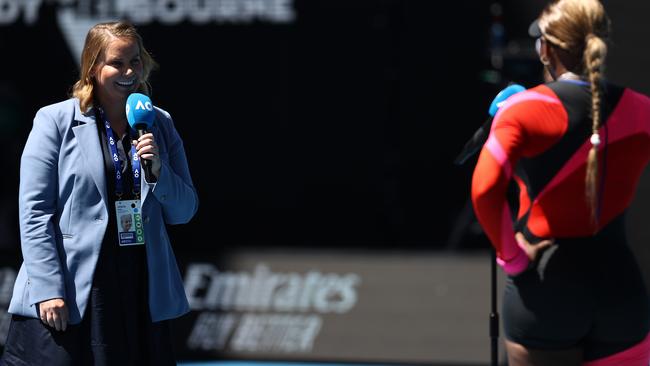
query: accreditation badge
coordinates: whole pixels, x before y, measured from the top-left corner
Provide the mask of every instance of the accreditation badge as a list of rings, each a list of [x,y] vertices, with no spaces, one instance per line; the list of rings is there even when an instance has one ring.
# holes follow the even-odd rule
[[[144,237],[144,231],[141,210],[141,200],[120,200],[115,202],[116,210],[116,219],[118,230],[118,241],[120,246],[141,245],[145,244]]]

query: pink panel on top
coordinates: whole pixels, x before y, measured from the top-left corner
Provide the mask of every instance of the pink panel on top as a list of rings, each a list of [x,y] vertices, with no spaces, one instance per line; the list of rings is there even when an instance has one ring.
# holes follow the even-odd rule
[[[633,91],[626,89],[617,105],[607,121],[609,135],[607,140],[610,144],[614,142],[636,134],[644,132],[650,136],[650,99]],[[588,138],[571,158],[570,158],[556,175],[537,196],[536,203],[547,192],[559,184],[575,171],[586,164],[588,152],[591,148],[591,144]],[[604,135],[605,127],[601,127],[599,131],[602,137]],[[600,139],[604,142],[604,137]]]
[[[648,366],[650,362],[650,334],[643,341],[630,348],[618,353],[599,359],[583,363],[582,366]]]
[[[524,271],[528,266],[530,262],[529,259],[523,250],[520,250],[515,257],[507,262],[497,257],[497,262],[503,269],[506,274],[513,276],[518,274]]]
[[[650,135],[650,99],[643,95],[635,92],[626,88],[619,102],[610,116],[607,123],[609,127],[609,141],[613,142],[632,135],[645,132]]]
[[[495,135],[491,133],[490,136],[484,146],[491,154],[502,168],[507,180],[511,179],[512,168],[507,155],[505,151]]]
[[[504,202],[501,218],[501,255],[509,260],[507,261],[497,257],[497,262],[504,270],[508,275],[515,275],[526,269],[529,263],[528,257],[515,240],[511,212],[507,203],[508,202]]]
[[[512,168],[505,151],[493,132],[500,120],[501,115],[512,106],[516,104],[528,101],[539,101],[554,104],[561,104],[561,102],[556,98],[534,91],[526,91],[514,95],[507,99],[499,109],[492,124],[490,136],[484,146],[488,149],[504,170],[506,174],[507,179],[511,179]]]
[[[494,122],[492,125],[492,131],[498,123],[501,115],[507,110],[514,105],[520,103],[527,101],[538,101],[545,102],[553,104],[561,104],[561,102],[556,98],[534,91],[529,90],[514,95],[508,98],[500,108],[495,116]]]

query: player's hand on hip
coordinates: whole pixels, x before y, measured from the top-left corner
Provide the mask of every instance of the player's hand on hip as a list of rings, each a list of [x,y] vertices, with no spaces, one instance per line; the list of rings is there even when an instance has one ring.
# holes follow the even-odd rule
[[[520,248],[524,251],[531,262],[536,260],[543,252],[555,243],[554,239],[546,239],[534,244],[530,243],[520,231],[515,234],[515,238]]]

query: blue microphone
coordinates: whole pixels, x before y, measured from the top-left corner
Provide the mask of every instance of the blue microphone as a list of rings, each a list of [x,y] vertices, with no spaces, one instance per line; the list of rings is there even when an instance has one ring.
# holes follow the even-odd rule
[[[512,84],[500,91],[492,102],[489,109],[489,116],[494,117],[498,111],[498,110],[505,102],[509,97],[515,94],[525,91],[526,89],[522,86],[518,84]]]
[[[526,90],[524,87],[518,84],[511,84],[498,93],[492,102],[488,111],[489,117],[483,124],[466,143],[462,151],[456,158],[454,162],[457,165],[461,165],[468,159],[480,150],[488,138],[492,122],[499,109],[505,102],[511,96]]]
[[[127,120],[133,130],[137,131],[139,137],[147,133],[151,128],[154,122],[156,114],[150,98],[144,94],[138,93],[131,93],[127,99],[125,108]],[[151,169],[151,160],[146,159],[142,159],[142,164],[145,170],[147,181],[152,182],[156,179],[152,174]]]

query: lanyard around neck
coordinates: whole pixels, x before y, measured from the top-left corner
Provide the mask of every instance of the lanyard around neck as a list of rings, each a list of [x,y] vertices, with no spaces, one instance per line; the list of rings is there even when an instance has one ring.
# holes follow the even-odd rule
[[[115,195],[120,200],[124,192],[124,181],[122,175],[122,164],[119,158],[119,155],[116,143],[115,134],[110,126],[110,122],[106,118],[102,110],[100,108],[100,114],[104,123],[109,144],[108,144],[111,151],[111,157],[115,170]],[[141,171],[139,158],[134,146],[131,144],[131,153],[132,165],[131,163],[133,178],[133,193],[139,198],[141,186],[140,177]]]

